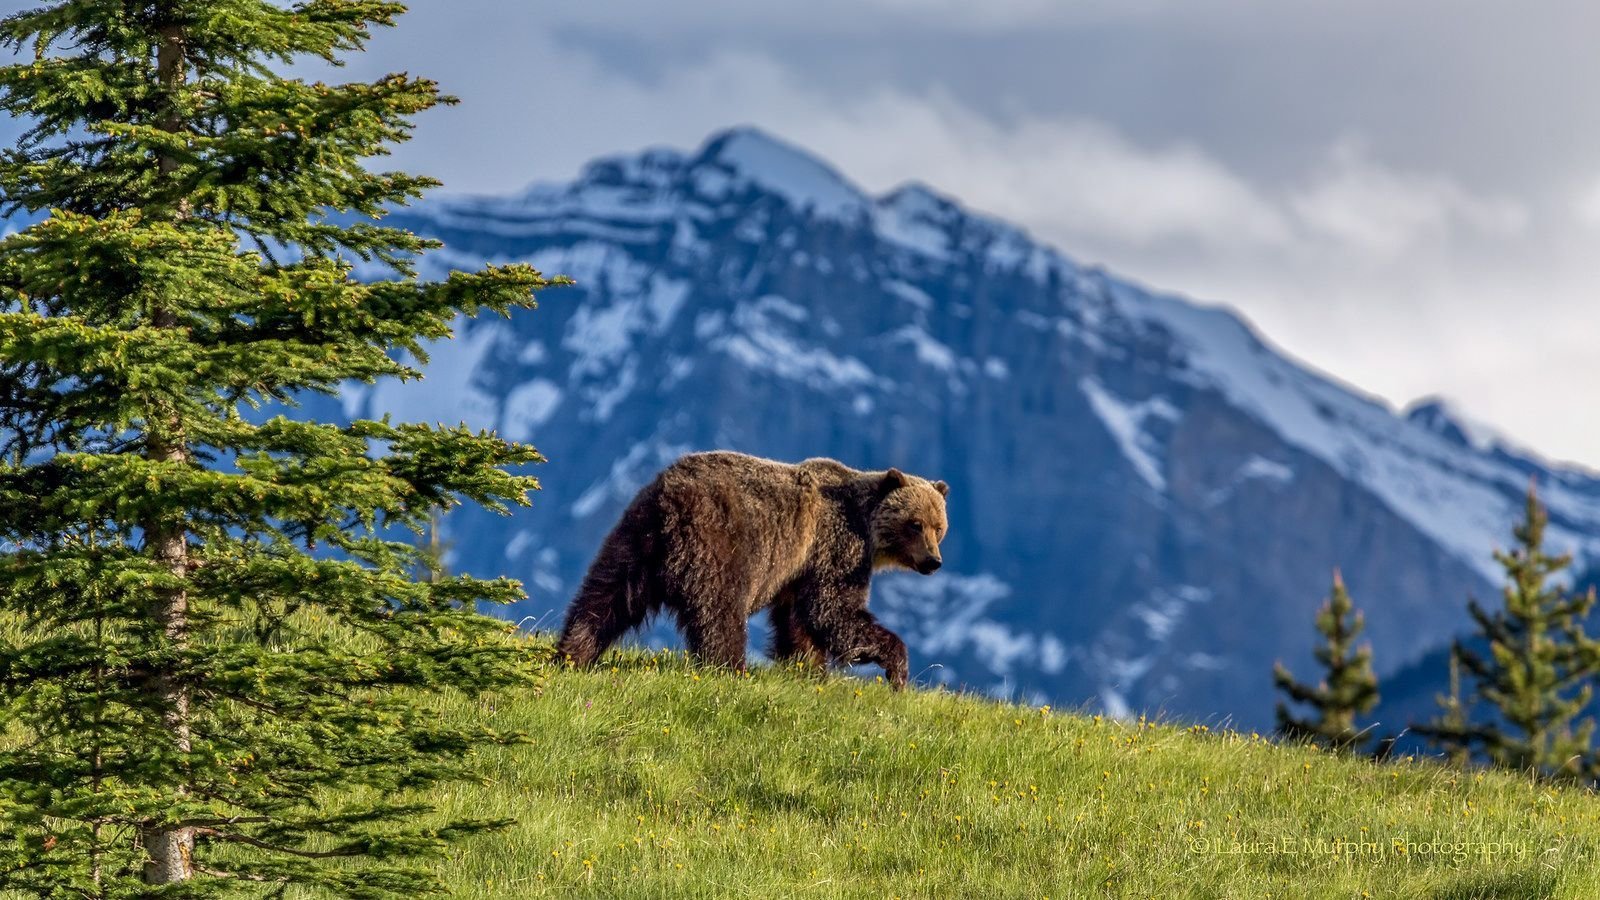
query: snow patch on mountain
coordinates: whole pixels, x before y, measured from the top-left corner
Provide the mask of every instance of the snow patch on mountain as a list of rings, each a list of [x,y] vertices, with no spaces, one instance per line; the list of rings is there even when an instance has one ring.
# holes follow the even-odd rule
[[[509,440],[521,442],[531,440],[537,428],[549,419],[560,405],[563,395],[561,388],[549,379],[537,378],[511,390],[507,396],[499,428],[501,434]]]
[[[526,341],[517,354],[517,361],[525,366],[533,367],[542,364],[549,356],[548,349],[543,341],[534,339]]]
[[[951,348],[935,339],[924,330],[916,325],[906,325],[895,331],[890,336],[893,341],[911,344],[919,361],[924,364],[948,373],[955,370],[957,362],[956,354]]]
[[[515,533],[505,546],[504,551],[505,559],[515,561],[521,554],[532,545],[534,538],[533,532],[525,529]]]
[[[1173,632],[1190,606],[1207,602],[1212,597],[1209,590],[1190,585],[1184,585],[1171,592],[1159,592],[1130,608],[1133,615],[1144,624],[1150,640],[1157,643],[1164,642]]]
[[[1253,481],[1279,485],[1287,485],[1293,482],[1295,475],[1294,470],[1287,465],[1257,455],[1253,455],[1238,468],[1227,483],[1211,492],[1206,499],[1206,506],[1215,506],[1229,499],[1240,485]]]
[[[900,299],[924,311],[932,309],[934,303],[927,293],[916,287],[900,280],[890,280],[883,284],[884,289]]]
[[[768,294],[759,298],[753,304],[753,310],[762,315],[775,315],[796,323],[803,322],[810,318],[809,310],[780,296]]]
[[[579,283],[605,287],[606,304],[585,304],[571,317],[561,345],[577,357],[571,371],[574,376],[599,375],[611,370],[630,349],[638,333],[659,333],[669,327],[689,296],[689,284],[653,273],[640,262],[609,245],[585,241],[565,250],[540,253],[534,262],[541,271],[560,271],[573,276]]]
[[[1258,455],[1254,455],[1242,465],[1236,474],[1236,481],[1255,480],[1262,480],[1280,483],[1288,483],[1294,480],[1294,471],[1288,466],[1265,458]]]
[[[1160,458],[1160,443],[1145,430],[1145,423],[1152,418],[1176,421],[1180,416],[1179,411],[1164,397],[1154,397],[1144,401],[1131,403],[1116,397],[1093,378],[1085,377],[1078,384],[1098,417],[1118,444],[1124,456],[1144,481],[1159,494],[1165,492],[1164,462]]]
[[[639,361],[636,355],[629,355],[608,379],[597,384],[587,386],[583,394],[592,406],[581,417],[600,422],[608,421],[619,405],[630,396],[637,383]]]
[[[795,333],[795,326],[809,314],[803,308],[776,297],[767,296],[756,301],[737,304],[729,324],[718,313],[703,317],[696,322],[696,335],[710,340],[710,348],[722,352],[751,370],[767,372],[825,390],[871,385],[878,381],[871,369],[859,359],[837,355],[817,345],[808,343]]]

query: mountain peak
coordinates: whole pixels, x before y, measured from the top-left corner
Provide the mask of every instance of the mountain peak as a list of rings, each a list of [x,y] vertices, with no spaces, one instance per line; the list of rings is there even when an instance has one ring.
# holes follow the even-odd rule
[[[1473,446],[1451,403],[1443,397],[1431,395],[1414,401],[1404,409],[1403,415],[1406,421],[1416,424],[1461,446]]]
[[[896,206],[926,210],[958,210],[962,207],[957,200],[920,181],[912,180],[901,184],[883,196],[880,202],[888,206]]]
[[[743,126],[712,135],[696,158],[696,165],[714,164],[780,195],[797,208],[824,218],[851,220],[864,213],[869,202],[865,194],[835,170],[810,154],[757,128]]]
[[[1487,451],[1507,443],[1506,438],[1494,429],[1475,420],[1463,412],[1457,403],[1440,395],[1429,395],[1413,401],[1402,413],[1406,421],[1416,424],[1459,445],[1482,451]]]
[[[680,151],[669,147],[653,146],[634,154],[604,157],[590,162],[585,168],[579,182],[598,185],[617,186],[632,184],[646,184],[657,187],[668,185],[672,178],[684,165],[686,156]]]

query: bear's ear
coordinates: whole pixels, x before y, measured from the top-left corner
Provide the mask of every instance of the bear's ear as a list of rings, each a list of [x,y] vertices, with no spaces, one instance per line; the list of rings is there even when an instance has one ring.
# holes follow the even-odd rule
[[[879,486],[880,493],[886,494],[898,488],[903,487],[908,483],[906,477],[901,471],[896,468],[891,467],[885,474],[882,479]]]
[[[939,480],[934,482],[932,486],[942,495],[940,496],[948,497],[949,491],[949,486],[944,480]]]

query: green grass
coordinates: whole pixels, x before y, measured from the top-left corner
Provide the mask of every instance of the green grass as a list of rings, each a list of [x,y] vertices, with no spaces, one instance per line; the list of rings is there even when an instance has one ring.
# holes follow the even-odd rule
[[[467,705],[440,702],[439,715],[489,719],[497,728],[527,732],[533,743],[486,752],[481,759],[484,783],[433,792],[441,816],[513,817],[514,827],[463,843],[439,873],[463,897],[1268,897],[1600,897],[1600,798],[1499,773],[1462,772],[1416,759],[1380,765],[1244,735],[1146,723],[1125,723],[926,690],[896,694],[880,684],[762,667],[743,677],[693,669],[679,656],[623,653],[584,673],[548,665],[533,688]]]

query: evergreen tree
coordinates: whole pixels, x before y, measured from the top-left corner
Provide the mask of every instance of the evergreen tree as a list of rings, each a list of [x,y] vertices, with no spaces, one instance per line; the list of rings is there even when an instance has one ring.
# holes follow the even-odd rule
[[[0,111],[31,123],[18,145],[0,155],[0,198],[32,226],[0,242],[0,735],[0,890],[41,897],[200,897],[310,885],[348,897],[412,897],[434,886],[426,860],[455,836],[495,824],[465,821],[425,830],[408,790],[468,775],[474,747],[510,737],[440,721],[423,706],[432,691],[476,691],[521,677],[524,655],[475,604],[520,598],[516,582],[455,577],[417,581],[418,550],[390,529],[422,529],[434,509],[471,501],[504,511],[538,485],[516,468],[540,460],[535,449],[470,429],[361,421],[342,426],[270,415],[305,392],[334,393],[343,381],[417,377],[402,353],[450,336],[457,316],[533,307],[532,292],[551,283],[519,264],[422,283],[413,261],[434,244],[380,222],[384,208],[416,198],[432,180],[365,166],[410,132],[410,116],[448,100],[431,81],[394,74],[374,83],[312,84],[275,71],[301,57],[336,62],[404,11],[398,3],[369,0],[58,0],[0,20],[0,39],[23,60],[0,69]],[[384,279],[355,280],[357,262]]]
[[[1460,659],[1453,645],[1449,661],[1449,694],[1436,695],[1436,701],[1441,710],[1437,725],[1439,729],[1436,742],[1452,765],[1463,768],[1471,763],[1471,741],[1467,738],[1471,733],[1471,717],[1462,696]]]
[[[420,564],[416,569],[418,577],[422,580],[437,582],[450,575],[446,560],[454,542],[443,537],[442,514],[436,509],[430,513],[429,520],[423,532],[419,534],[415,543],[418,551]]]
[[[1281,663],[1274,664],[1274,682],[1292,701],[1312,707],[1312,715],[1305,718],[1296,717],[1285,703],[1277,706],[1278,728],[1287,737],[1309,740],[1337,749],[1347,749],[1360,740],[1364,731],[1356,729],[1356,717],[1371,711],[1379,699],[1377,679],[1372,670],[1370,646],[1355,647],[1355,640],[1364,628],[1364,617],[1354,608],[1340,574],[1335,570],[1329,599],[1319,611],[1315,626],[1325,640],[1313,653],[1325,671],[1325,677],[1314,686],[1297,681]]]
[[[1585,635],[1584,623],[1597,602],[1594,588],[1577,594],[1549,581],[1572,563],[1569,555],[1549,556],[1542,547],[1547,515],[1530,484],[1523,522],[1514,528],[1515,547],[1494,555],[1507,574],[1502,606],[1492,612],[1469,600],[1469,612],[1489,650],[1479,653],[1458,640],[1452,650],[1452,662],[1473,679],[1476,697],[1492,709],[1493,719],[1470,721],[1456,706],[1446,705],[1443,716],[1418,730],[1455,756],[1474,748],[1495,765],[1567,779],[1594,779],[1600,770],[1592,744],[1595,723],[1585,713],[1593,697],[1592,681],[1600,674],[1600,642]]]

